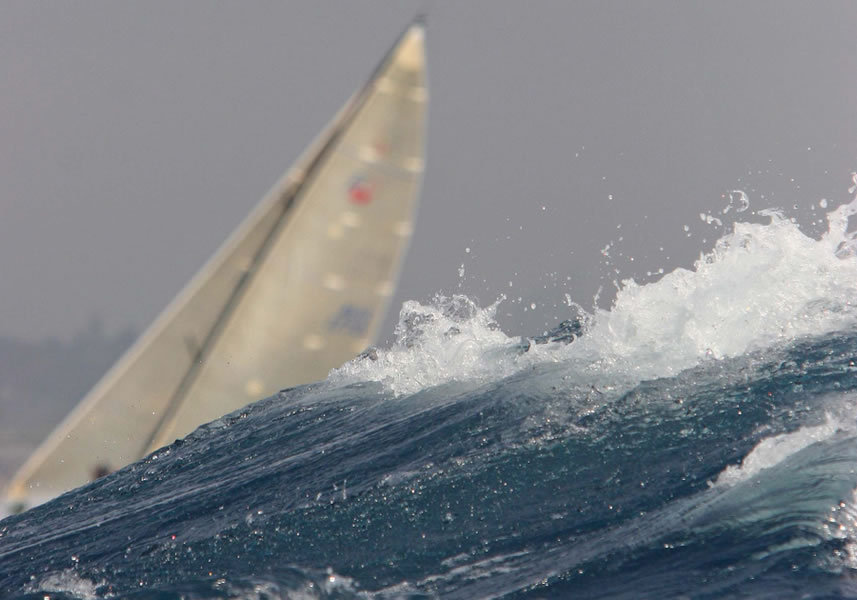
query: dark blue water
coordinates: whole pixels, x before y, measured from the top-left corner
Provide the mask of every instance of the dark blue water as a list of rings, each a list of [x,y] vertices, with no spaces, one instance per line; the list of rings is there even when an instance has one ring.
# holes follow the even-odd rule
[[[189,436],[116,473],[0,523],[0,598],[675,598],[857,598],[857,259],[834,240],[804,238],[791,223],[773,218],[771,225],[738,227],[691,271],[678,270],[645,287],[626,283],[611,310],[584,315],[584,329],[542,344],[507,337],[492,324],[492,309],[480,309],[464,298],[439,299],[433,307],[405,304],[395,347],[354,361],[322,383],[287,390],[205,426]]]
[[[498,381],[477,385],[449,384],[397,399],[378,383],[340,387],[324,384],[287,390],[219,421],[117,473],[0,524],[0,591],[4,597],[256,598],[302,597],[347,598],[367,593],[385,597],[723,597],[857,597],[854,491],[857,487],[857,332],[851,329],[732,359],[712,361],[674,377],[652,380],[615,392],[578,387],[562,364],[546,364]],[[755,473],[747,461],[762,456]]]

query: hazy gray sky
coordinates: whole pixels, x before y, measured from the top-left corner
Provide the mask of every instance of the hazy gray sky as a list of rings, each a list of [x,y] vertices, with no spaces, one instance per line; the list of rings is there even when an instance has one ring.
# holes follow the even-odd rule
[[[418,12],[427,11],[431,102],[427,172],[415,235],[394,304],[460,288],[487,304],[503,291],[512,299],[501,311],[507,332],[536,333],[566,313],[551,307],[566,294],[588,307],[597,289],[616,275],[604,264],[601,248],[615,240],[615,265],[626,277],[690,262],[717,235],[699,220],[699,212],[723,209],[728,190],[744,189],[755,209],[778,205],[802,216],[823,197],[833,205],[846,200],[850,174],[857,164],[857,2],[391,2],[385,1],[307,2],[3,2],[0,14],[0,333],[30,338],[71,335],[97,314],[111,327],[144,327],[186,282],[368,74],[405,24]],[[539,305],[535,313],[522,311],[531,301]]]

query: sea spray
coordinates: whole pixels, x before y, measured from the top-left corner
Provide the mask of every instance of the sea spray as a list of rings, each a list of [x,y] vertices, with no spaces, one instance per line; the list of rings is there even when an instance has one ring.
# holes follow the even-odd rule
[[[737,356],[749,351],[790,342],[801,337],[839,330],[857,324],[857,257],[854,231],[849,231],[849,218],[857,212],[857,199],[828,213],[828,231],[817,240],[803,233],[797,225],[774,210],[758,212],[769,219],[767,224],[736,222],[690,269],[678,268],[643,286],[630,279],[622,281],[611,309],[581,315],[587,324],[584,335],[572,344],[551,344],[523,353],[513,351],[522,339],[503,334],[493,319],[503,298],[484,308],[463,295],[437,296],[429,305],[410,300],[403,305],[393,347],[357,359],[330,373],[332,383],[346,383],[364,380],[381,382],[396,394],[404,394],[447,382],[501,378],[542,362],[563,362],[580,376],[596,381],[606,372],[614,381],[621,376],[630,383],[675,374],[708,360]],[[582,310],[574,304],[568,316],[580,318]]]
[[[503,298],[486,307],[480,307],[472,300],[463,295],[444,296],[437,294],[431,304],[424,305],[412,300],[405,302],[401,310],[399,322],[395,330],[396,338],[392,348],[384,350],[374,350],[331,372],[329,380],[333,382],[378,381],[384,383],[397,395],[413,393],[421,389],[456,380],[474,380],[503,377],[514,372],[518,367],[513,349],[519,340],[503,333],[495,321],[496,310]],[[489,354],[494,360],[484,360]]]
[[[841,211],[832,212],[829,232],[819,240],[807,236],[793,223],[775,212],[768,212],[769,224],[735,223],[731,231],[719,239],[712,250],[698,258],[692,270],[676,269],[655,282],[641,286],[630,280],[624,281],[610,310],[597,310],[590,331],[578,344],[560,351],[575,361],[586,360],[635,373],[641,378],[672,375],[707,359],[735,356],[751,350],[791,341],[801,336],[837,330],[857,322],[857,259],[836,252],[847,235],[841,228]]]

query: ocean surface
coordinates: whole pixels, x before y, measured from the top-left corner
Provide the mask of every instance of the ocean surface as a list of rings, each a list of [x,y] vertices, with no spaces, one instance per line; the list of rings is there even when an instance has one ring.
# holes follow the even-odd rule
[[[507,336],[493,323],[497,306],[479,306],[464,296],[438,297],[432,304],[405,303],[394,347],[368,353],[332,373],[326,381],[284,391],[216,421],[131,466],[20,515],[0,521],[0,598],[49,598],[847,598],[857,595],[857,255],[846,223],[857,201],[830,212],[828,232],[819,238],[805,236],[792,221],[770,212],[767,224],[736,223],[691,270],[678,269],[647,285],[624,281],[610,310],[569,308],[569,321],[553,332],[529,339]]]

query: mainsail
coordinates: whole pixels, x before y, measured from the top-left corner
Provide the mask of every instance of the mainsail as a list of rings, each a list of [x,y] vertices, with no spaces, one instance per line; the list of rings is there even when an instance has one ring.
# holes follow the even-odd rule
[[[400,265],[409,241],[423,169],[427,97],[423,25],[417,21],[408,28],[379,65],[368,82],[346,104],[318,138],[143,335],[44,442],[13,478],[7,493],[9,502],[27,507],[90,481],[95,475],[122,467],[187,434],[202,424],[285,387],[315,381],[366,348],[375,337],[394,289]]]

